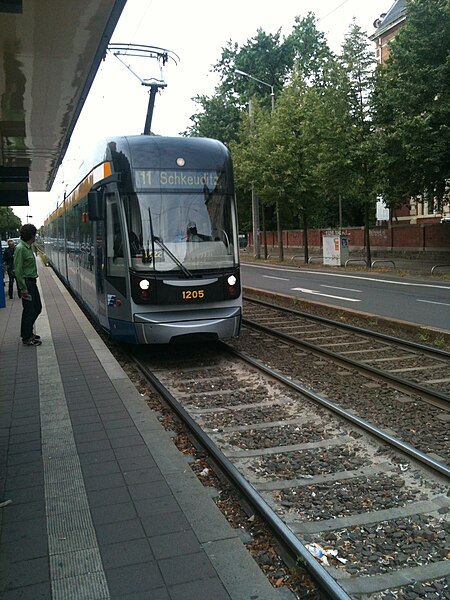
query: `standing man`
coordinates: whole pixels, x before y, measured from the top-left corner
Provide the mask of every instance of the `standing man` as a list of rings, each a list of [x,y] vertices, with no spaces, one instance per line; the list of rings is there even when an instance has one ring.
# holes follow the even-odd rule
[[[41,301],[36,281],[38,276],[37,271],[36,259],[32,247],[37,231],[36,227],[30,223],[22,226],[20,233],[21,240],[16,249],[14,255],[14,264],[15,274],[22,301],[23,310],[21,324],[21,336],[24,344],[30,346],[37,346],[42,344],[40,336],[33,334],[33,328],[34,324],[42,309]]]
[[[8,244],[7,248],[3,251],[3,262],[6,268],[8,274],[9,280],[9,298],[12,299],[13,297],[13,293],[15,277],[14,268],[14,260],[15,244],[13,240],[9,239],[7,243]]]

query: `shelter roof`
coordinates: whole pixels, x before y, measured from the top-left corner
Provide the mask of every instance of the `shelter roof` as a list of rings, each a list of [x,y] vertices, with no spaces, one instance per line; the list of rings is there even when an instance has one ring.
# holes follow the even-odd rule
[[[70,138],[112,34],[127,0],[0,0],[0,206],[28,205],[28,191],[49,191],[69,144]]]

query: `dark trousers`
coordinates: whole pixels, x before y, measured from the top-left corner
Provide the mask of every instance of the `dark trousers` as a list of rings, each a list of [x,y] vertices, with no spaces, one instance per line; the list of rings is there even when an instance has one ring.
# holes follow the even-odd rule
[[[8,268],[7,271],[9,278],[9,283],[8,294],[10,299],[14,298],[13,297],[14,287],[15,278],[14,269],[12,268]]]
[[[31,300],[22,299],[22,303],[23,309],[21,323],[21,334],[22,340],[27,341],[33,337],[33,326],[42,309],[42,306],[40,296],[36,282],[36,279],[25,278],[25,284],[31,298]]]

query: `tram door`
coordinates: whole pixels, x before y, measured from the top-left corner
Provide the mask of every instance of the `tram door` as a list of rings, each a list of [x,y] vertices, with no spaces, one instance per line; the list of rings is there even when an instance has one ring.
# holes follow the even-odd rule
[[[108,194],[106,197],[106,245],[105,268],[105,288],[107,312],[110,319],[124,320],[129,320],[130,316],[129,314],[130,308],[127,298],[127,288],[126,277],[128,270],[126,259],[124,230],[123,221],[120,210],[121,206],[118,197],[114,194]]]
[[[104,290],[105,246],[105,230],[104,221],[96,221],[94,224],[92,242],[94,246],[93,251],[95,254],[94,265],[95,263],[95,282],[97,301],[97,312],[101,325],[107,327],[107,315],[105,295]]]
[[[66,234],[65,237],[66,241],[65,256],[67,277],[72,287],[78,294],[82,294],[80,275],[80,244],[79,235],[80,213],[80,209],[78,205],[70,207],[66,212],[65,229]]]

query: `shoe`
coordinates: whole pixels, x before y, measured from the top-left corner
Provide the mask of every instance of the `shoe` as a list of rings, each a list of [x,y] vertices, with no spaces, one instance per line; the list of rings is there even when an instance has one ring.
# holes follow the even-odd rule
[[[33,339],[36,340],[41,340],[41,336],[37,335],[38,334],[33,334]]]
[[[42,343],[40,340],[32,338],[31,338],[27,340],[23,340],[23,344],[25,345],[32,346],[38,346],[42,344]]]

